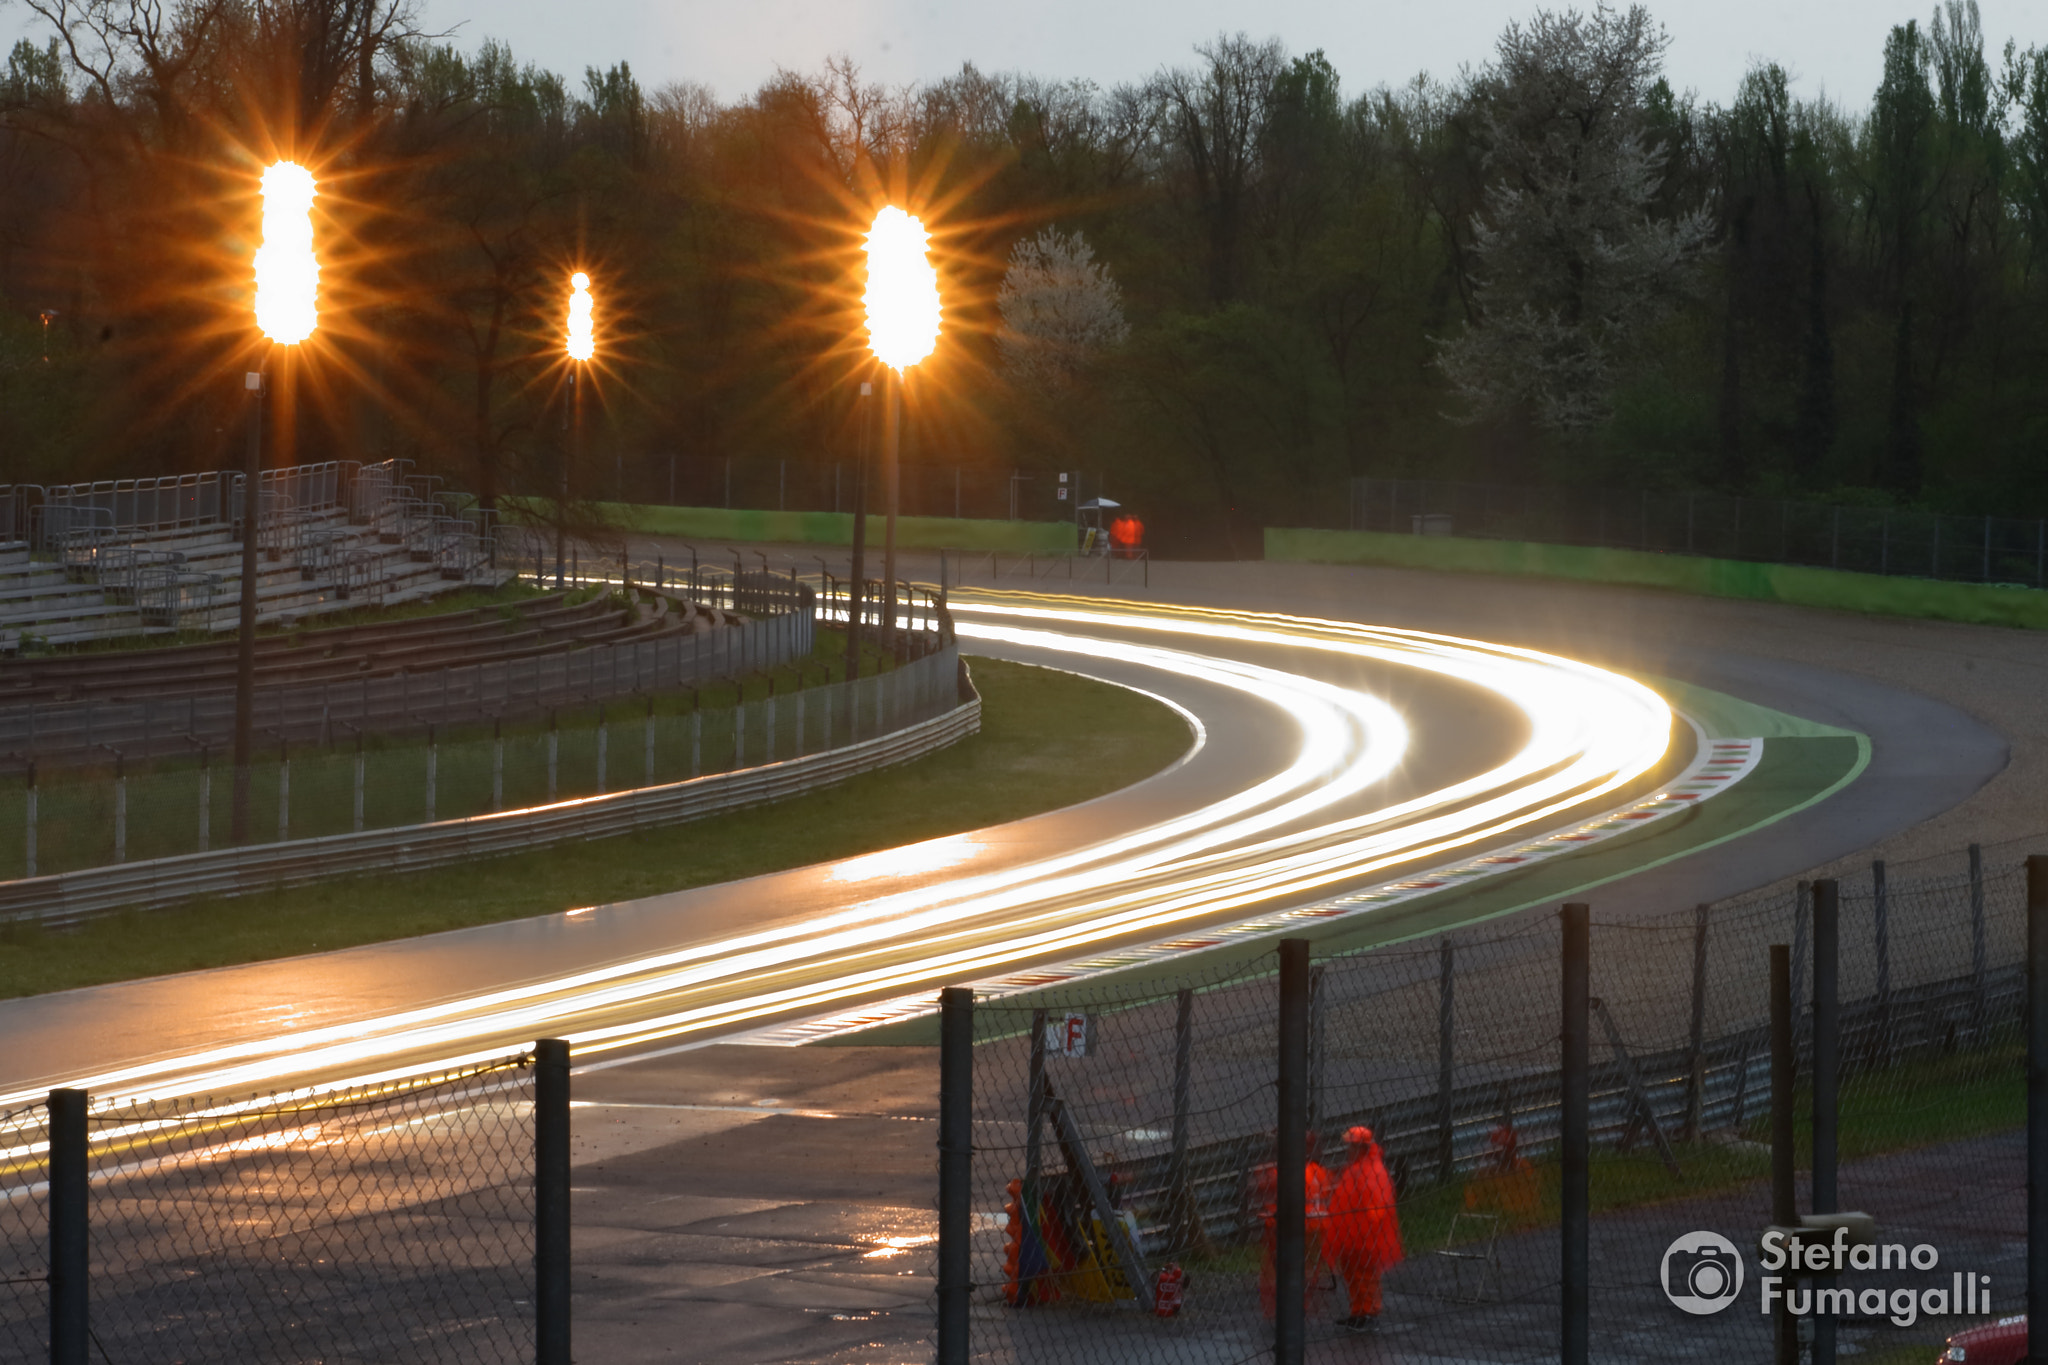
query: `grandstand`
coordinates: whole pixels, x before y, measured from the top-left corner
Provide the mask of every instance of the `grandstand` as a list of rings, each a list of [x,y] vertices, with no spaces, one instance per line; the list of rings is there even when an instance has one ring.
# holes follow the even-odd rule
[[[240,602],[242,537],[248,510],[241,474],[213,472],[60,486],[0,485],[0,653],[105,639],[234,630]],[[403,460],[367,465],[334,461],[267,472],[259,476],[254,519],[260,554],[255,590],[259,624],[274,624],[325,613],[429,597],[458,585],[499,585],[512,575],[501,559],[494,520]]]

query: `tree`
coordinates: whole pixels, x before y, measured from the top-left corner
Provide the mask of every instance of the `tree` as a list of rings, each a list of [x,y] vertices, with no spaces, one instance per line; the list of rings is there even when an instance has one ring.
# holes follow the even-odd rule
[[[1526,26],[1511,23],[1498,44],[1498,62],[1473,83],[1488,186],[1470,245],[1476,324],[1440,347],[1441,368],[1478,416],[1524,413],[1552,431],[1584,430],[1604,420],[1635,343],[1686,291],[1710,225],[1698,210],[1660,219],[1651,215],[1665,157],[1645,133],[1645,106],[1669,40],[1640,4],[1620,14],[1603,4],[1592,15],[1540,13]]]
[[[1020,388],[1054,400],[1085,371],[1099,352],[1119,347],[1130,334],[1117,284],[1083,237],[1049,227],[1014,246],[998,293],[1002,326],[997,340],[1006,370]]]

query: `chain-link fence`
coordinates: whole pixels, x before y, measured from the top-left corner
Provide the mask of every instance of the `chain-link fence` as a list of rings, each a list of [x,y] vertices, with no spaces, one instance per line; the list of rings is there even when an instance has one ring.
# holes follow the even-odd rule
[[[524,1055],[461,1071],[406,1081],[229,1102],[212,1099],[103,1104],[79,1098],[80,1195],[66,1213],[49,1118],[74,1092],[53,1094],[51,1107],[5,1115],[0,1245],[10,1291],[0,1298],[0,1354],[11,1360],[55,1359],[81,1344],[62,1339],[84,1327],[93,1360],[530,1362],[536,1359],[536,1123],[540,1119],[534,1055]],[[66,1218],[82,1219],[91,1229],[83,1279],[67,1283],[51,1263],[62,1259]],[[566,1089],[555,1102],[566,1125]]]
[[[971,1357],[991,1361],[1229,1362],[1272,1358],[1276,1314],[1280,986],[1271,956],[1226,972],[1172,981],[1068,987],[974,1004]],[[1561,1326],[1562,964],[1555,915],[1316,962],[1307,983],[1304,1311],[1309,1358],[1488,1361],[1556,1360]],[[1701,1358],[1769,1359],[1774,1319],[1759,1310],[1757,1242],[1772,1213],[1771,944],[1786,944],[1792,963],[1800,1211],[1807,1211],[1814,1028],[1815,912],[1806,888],[1636,924],[1593,918],[1590,935],[1589,1310],[1596,1356],[1669,1359],[1679,1341]],[[2021,872],[1957,867],[1944,877],[1843,888],[1839,899],[1839,1205],[1874,1214],[1879,1242],[1939,1249],[1938,1269],[1846,1274],[1830,1285],[1885,1288],[1884,1306],[1835,1316],[1844,1338],[1935,1342],[1960,1322],[1951,1284],[2012,1254],[2011,1211],[2024,1188],[2021,1042],[2025,893]],[[1751,1277],[1732,1311],[1690,1319],[1664,1290],[1698,1262],[1675,1238],[1715,1230],[1743,1250]],[[1899,1285],[1926,1292],[1902,1326],[1891,1294]],[[2019,1278],[2008,1264],[1999,1307],[2014,1306]]]
[[[5,1151],[0,1153],[0,1184],[0,1273],[0,1359],[25,1362],[46,1354],[49,1311],[49,1264],[45,1231],[48,1224],[48,1110],[39,1106],[0,1113],[0,1134],[5,1134]]]
[[[1519,486],[1404,479],[1353,479],[1349,529],[1583,545],[1823,567],[1859,572],[1976,582],[2048,587],[2048,520],[1947,514],[1916,509],[1869,507],[1693,492]]]

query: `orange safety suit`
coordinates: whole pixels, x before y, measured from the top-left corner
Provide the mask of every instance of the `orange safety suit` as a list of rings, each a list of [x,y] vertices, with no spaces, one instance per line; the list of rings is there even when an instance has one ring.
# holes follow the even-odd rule
[[[1329,1215],[1333,1178],[1328,1169],[1312,1159],[1306,1163],[1304,1184],[1305,1208],[1303,1285],[1305,1307],[1314,1292],[1318,1268],[1324,1258],[1323,1246]],[[1253,1170],[1253,1193],[1263,1223],[1264,1239],[1260,1281],[1261,1307],[1267,1320],[1275,1317],[1277,1301],[1277,1165],[1267,1163]]]
[[[1347,1136],[1355,1155],[1337,1182],[1330,1200],[1326,1246],[1331,1264],[1346,1284],[1352,1316],[1377,1316],[1381,1310],[1381,1276],[1403,1259],[1394,1185],[1384,1163],[1379,1146],[1367,1130],[1354,1128]],[[1351,1136],[1363,1132],[1363,1140]]]

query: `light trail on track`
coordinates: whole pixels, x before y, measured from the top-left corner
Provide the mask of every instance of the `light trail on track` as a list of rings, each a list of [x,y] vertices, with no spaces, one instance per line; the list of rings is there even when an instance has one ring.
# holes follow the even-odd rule
[[[1267,776],[1196,808],[1098,841],[979,871],[977,831],[844,861],[825,872],[842,897],[809,916],[462,998],[105,1068],[67,1081],[109,1104],[270,1092],[270,1097],[395,1081],[499,1058],[542,1036],[568,1037],[579,1059],[653,1045],[709,1041],[944,984],[964,984],[1110,945],[1145,942],[1246,919],[1263,909],[1367,885],[1393,870],[1545,830],[1641,779],[1665,759],[1674,719],[1664,700],[1634,680],[1555,655],[1446,636],[1311,618],[983,592],[952,603],[963,649],[1007,647],[1086,673],[1092,664],[1206,684],[1254,700],[1284,721],[1291,748]],[[1484,768],[1388,801],[1371,796],[1413,753],[1410,719],[1373,688],[1311,676],[1311,665],[1410,675],[1418,688],[1459,687],[1487,694],[1525,723],[1520,741]],[[957,866],[965,870],[905,890],[863,891],[900,870]],[[0,1094],[0,1111],[34,1103],[42,1090]]]

